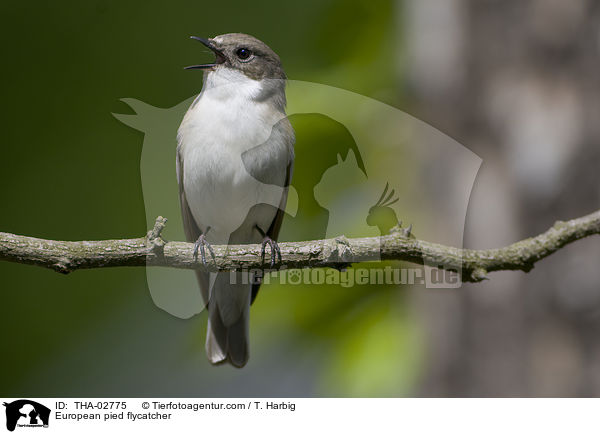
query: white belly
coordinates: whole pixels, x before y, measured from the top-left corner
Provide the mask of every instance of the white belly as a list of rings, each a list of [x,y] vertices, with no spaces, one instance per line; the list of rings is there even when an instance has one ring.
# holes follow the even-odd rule
[[[210,227],[207,237],[212,243],[228,243],[230,234],[240,228],[251,208],[262,202],[278,207],[284,191],[282,187],[262,183],[251,176],[242,159],[242,153],[262,144],[270,137],[272,126],[280,120],[281,115],[277,115],[264,104],[257,104],[249,100],[247,93],[229,87],[235,84],[203,92],[195,104],[190,108],[179,129],[180,154],[183,159],[183,182],[188,204],[194,218],[203,232]],[[256,242],[261,239],[260,232],[252,226],[257,225],[266,231],[275,217],[276,208],[261,210],[254,222],[247,222],[247,242]],[[286,167],[272,167],[278,171],[285,177]],[[269,159],[269,153],[266,149],[264,157]]]

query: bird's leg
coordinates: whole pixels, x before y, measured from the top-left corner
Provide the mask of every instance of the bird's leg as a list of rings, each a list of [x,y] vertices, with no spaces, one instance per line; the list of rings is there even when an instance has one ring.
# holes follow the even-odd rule
[[[276,256],[281,263],[282,257],[280,249],[276,241],[269,237],[257,224],[256,227],[259,232],[263,237],[263,240],[261,246],[261,259],[264,264],[266,245],[269,244],[271,251],[271,260],[270,265],[273,269],[275,265],[275,260]]]
[[[205,247],[207,247],[214,261],[216,262],[215,254],[213,249],[206,239],[206,233],[207,235],[211,227],[207,227],[206,231],[200,235],[194,244],[194,248],[193,253],[195,261],[198,257],[198,251],[200,250],[201,257],[203,265],[206,266],[208,265],[206,259]]]

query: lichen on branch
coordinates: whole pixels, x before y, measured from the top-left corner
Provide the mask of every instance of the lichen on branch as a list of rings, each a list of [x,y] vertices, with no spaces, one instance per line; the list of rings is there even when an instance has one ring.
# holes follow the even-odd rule
[[[384,260],[398,260],[441,268],[459,273],[463,281],[476,282],[486,279],[489,272],[505,270],[521,270],[527,272],[533,268],[534,264],[572,242],[593,235],[600,234],[600,210],[586,216],[564,222],[560,221],[540,235],[520,241],[503,248],[484,250],[461,249],[411,238],[401,229],[380,237],[354,238],[339,237],[331,239],[279,243],[283,260],[274,267],[289,269],[327,267],[341,268],[353,263]],[[129,239],[93,241],[64,241],[48,240],[0,232],[0,260],[42,266],[65,274],[80,269],[126,266],[159,266],[186,269],[204,268],[193,253],[193,243],[166,241],[160,235],[166,224],[166,218],[158,217],[154,226],[145,237]],[[251,269],[269,269],[269,261],[263,262],[260,245],[231,245],[227,246],[214,246],[215,258],[209,262],[207,268],[212,271],[241,271]]]

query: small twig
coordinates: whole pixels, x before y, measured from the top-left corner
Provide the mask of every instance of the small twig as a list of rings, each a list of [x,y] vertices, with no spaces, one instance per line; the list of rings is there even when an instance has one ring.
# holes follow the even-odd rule
[[[283,261],[276,263],[276,268],[334,267],[340,269],[354,263],[383,260],[400,260],[418,264],[425,264],[458,272],[464,281],[476,282],[486,279],[489,272],[504,270],[515,270],[530,271],[537,262],[572,242],[596,234],[600,234],[600,210],[586,216],[565,222],[558,222],[547,231],[535,237],[526,239],[500,249],[480,250],[461,249],[409,238],[410,231],[397,230],[386,236],[349,239],[345,237],[312,241],[279,243]],[[0,232],[0,260],[42,266],[65,274],[78,269],[125,266],[161,266],[186,269],[204,268],[193,256],[193,244],[182,242],[167,242],[160,237],[166,223],[166,218],[158,217],[154,226],[145,237],[133,239],[71,242],[47,240]],[[232,245],[228,246],[214,246],[215,260],[209,264],[209,269],[215,271],[227,271],[270,268],[261,262],[261,245]]]

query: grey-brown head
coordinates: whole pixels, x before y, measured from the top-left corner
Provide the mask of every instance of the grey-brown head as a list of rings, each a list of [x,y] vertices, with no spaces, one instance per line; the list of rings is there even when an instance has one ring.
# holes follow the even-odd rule
[[[204,69],[212,70],[223,67],[238,70],[250,78],[257,80],[268,79],[280,79],[284,80],[286,77],[281,64],[279,56],[263,42],[252,36],[240,33],[230,33],[221,35],[208,39],[192,36],[191,38],[199,41],[215,53],[216,57],[215,62],[210,64],[196,65],[190,66],[185,69]]]

